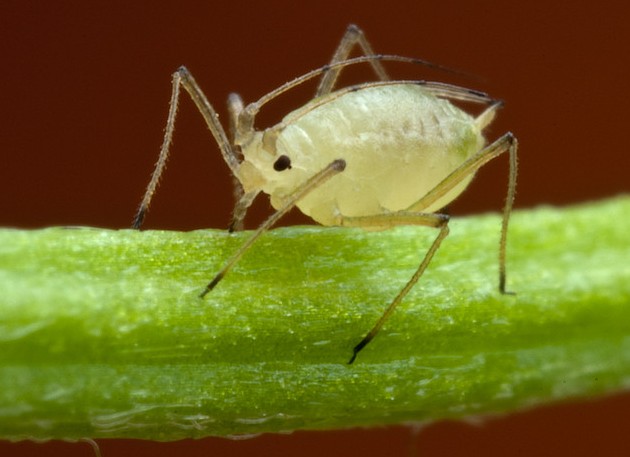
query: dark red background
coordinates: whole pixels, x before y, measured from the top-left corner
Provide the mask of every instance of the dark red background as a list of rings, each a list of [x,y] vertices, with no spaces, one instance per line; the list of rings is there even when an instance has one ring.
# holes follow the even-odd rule
[[[628,67],[628,9],[623,2],[487,2],[453,1],[327,2],[181,2],[179,7],[147,1],[123,2],[2,2],[0,10],[0,226],[90,225],[117,228],[129,225],[159,150],[170,90],[170,73],[185,63],[223,116],[227,93],[238,90],[246,101],[252,101],[285,81],[327,62],[348,23],[355,22],[364,28],[376,51],[420,57],[476,75],[478,80],[397,65],[388,66],[394,76],[439,79],[484,90],[508,103],[488,133],[492,139],[511,129],[521,141],[518,208],[547,203],[563,205],[615,195],[629,190],[630,149],[627,142],[630,71]],[[630,452],[629,395],[547,408],[489,421],[480,427],[459,423],[437,423],[414,436],[405,428],[331,432],[304,432],[237,442],[215,439],[164,444],[136,441],[103,441],[104,456],[179,455],[405,455],[411,445],[421,455],[531,455],[546,456],[617,455]],[[147,228],[189,229],[226,226],[231,209],[230,178],[215,145],[189,100],[183,100],[171,163],[147,221]],[[507,161],[502,158],[484,169],[466,194],[452,206],[453,215],[500,209],[505,190]],[[92,455],[86,444],[1,443],[0,455]],[[313,90],[311,85],[270,105],[258,124],[265,126],[304,101]],[[251,228],[269,211],[268,205],[262,198],[248,222]],[[283,223],[305,223],[306,218],[293,213]],[[363,78],[357,71],[349,77]]]

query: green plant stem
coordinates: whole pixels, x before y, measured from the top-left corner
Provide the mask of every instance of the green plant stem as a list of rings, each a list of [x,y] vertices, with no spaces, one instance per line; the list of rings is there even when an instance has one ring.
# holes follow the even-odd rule
[[[324,429],[440,419],[509,411],[538,404],[617,391],[630,387],[630,198],[617,198],[605,202],[562,209],[548,208],[514,212],[508,240],[508,287],[517,295],[500,295],[497,290],[499,216],[493,215],[453,219],[449,235],[424,276],[353,365],[346,364],[353,349],[414,271],[437,232],[431,228],[405,227],[382,231],[312,227],[283,228],[267,233],[203,301],[197,295],[248,234],[229,235],[217,230],[182,232],[52,228],[34,231],[0,230],[0,439],[63,439],[121,437],[161,440],[307,429]]]

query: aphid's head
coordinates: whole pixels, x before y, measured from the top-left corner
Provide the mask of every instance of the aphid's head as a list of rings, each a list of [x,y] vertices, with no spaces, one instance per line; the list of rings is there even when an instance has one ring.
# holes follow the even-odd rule
[[[277,132],[271,128],[263,132],[256,132],[251,141],[242,146],[243,160],[240,165],[237,176],[246,192],[261,190],[271,196],[271,202],[274,207],[281,203],[282,199],[293,192],[296,188],[308,178],[305,165],[296,162],[300,162],[295,155],[284,152],[282,147],[276,147]]]

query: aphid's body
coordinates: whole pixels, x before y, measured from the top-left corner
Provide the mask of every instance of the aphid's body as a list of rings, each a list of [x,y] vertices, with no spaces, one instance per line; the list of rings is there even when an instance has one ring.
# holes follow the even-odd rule
[[[341,217],[369,216],[408,209],[446,177],[466,159],[482,149],[485,141],[480,131],[485,125],[479,125],[475,119],[446,100],[438,98],[419,85],[401,83],[354,90],[323,104],[316,98],[299,111],[306,113],[296,118],[292,112],[279,124],[263,132],[257,132],[243,146],[244,159],[238,177],[247,192],[258,188],[270,195],[273,208],[280,209],[288,196],[311,176],[338,158],[344,158],[346,170],[321,185],[296,203],[301,211],[323,225],[341,225]],[[464,190],[472,175],[428,208],[413,208],[417,211],[433,212],[445,206]],[[291,168],[281,172],[274,171],[273,164],[282,155],[290,158]]]
[[[358,352],[370,342],[396,307],[422,275],[448,231],[448,215],[437,212],[460,194],[471,181],[476,171],[487,162],[507,151],[510,159],[509,186],[504,210],[499,253],[499,290],[505,294],[505,251],[507,228],[515,191],[517,141],[509,132],[486,147],[482,131],[492,120],[501,103],[482,93],[447,84],[422,81],[390,81],[381,63],[385,60],[427,64],[423,61],[397,56],[374,55],[361,30],[350,25],[330,64],[293,80],[245,107],[237,94],[231,95],[228,101],[232,139],[228,137],[218,120],[217,114],[189,72],[182,66],[173,76],[173,89],[163,145],[152,177],[135,219],[134,227],[140,227],[165,165],[173,133],[180,87],[184,87],[194,101],[218,144],[224,159],[235,177],[236,202],[231,229],[240,228],[248,208],[260,191],[269,195],[275,211],[227,262],[202,293],[202,297],[211,291],[254,242],[283,215],[295,206],[321,224],[378,228],[407,224],[439,228],[439,233],[425,254],[416,272],[389,305],[372,329],[355,347],[349,363],[353,362]],[[279,124],[262,131],[254,129],[255,116],[264,104],[297,85],[320,75],[321,79],[315,98],[302,107],[288,114]],[[380,80],[332,91],[342,68],[368,61]],[[485,104],[488,108],[475,118],[450,102],[461,101]],[[346,59],[355,45],[361,46],[364,57]]]

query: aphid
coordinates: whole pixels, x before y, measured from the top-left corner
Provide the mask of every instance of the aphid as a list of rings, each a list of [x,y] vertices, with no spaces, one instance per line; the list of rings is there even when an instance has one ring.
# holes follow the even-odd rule
[[[509,182],[503,214],[499,254],[499,291],[505,293],[505,254],[507,229],[515,192],[517,169],[517,139],[508,132],[488,146],[481,132],[491,122],[502,103],[481,92],[438,82],[391,80],[382,65],[382,61],[396,61],[434,66],[422,60],[390,55],[375,55],[360,28],[350,24],[329,64],[286,83],[246,107],[237,93],[229,95],[230,138],[219,122],[217,114],[188,70],[182,66],[173,75],[171,100],[163,144],[153,174],[135,218],[134,227],[140,228],[169,154],[181,86],[189,93],[218,144],[222,155],[234,176],[236,201],[230,230],[241,229],[247,209],[261,191],[269,195],[275,211],[233,255],[202,292],[201,297],[209,293],[259,237],[295,206],[322,225],[351,226],[382,228],[411,224],[438,228],[439,232],[413,276],[386,308],[374,326],[354,348],[349,363],[353,363],[357,355],[376,335],[392,312],[422,275],[448,232],[449,215],[438,212],[464,191],[478,169],[504,152],[509,152]],[[313,78],[321,77],[315,96],[311,101],[287,115],[277,124],[261,131],[254,128],[255,118],[262,106],[279,95]],[[380,80],[333,90],[338,76],[345,67],[368,62]],[[456,106],[451,101],[479,103],[488,107],[476,118]],[[349,59],[349,53],[358,45],[363,56]]]

